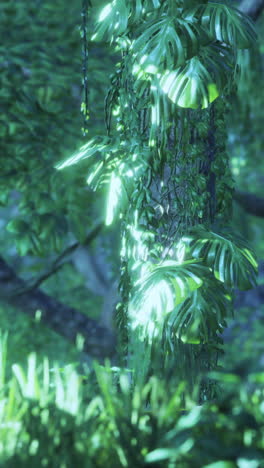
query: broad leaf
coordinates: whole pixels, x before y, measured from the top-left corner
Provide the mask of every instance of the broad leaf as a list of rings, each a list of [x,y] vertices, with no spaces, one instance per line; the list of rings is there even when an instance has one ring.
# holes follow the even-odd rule
[[[201,287],[203,281],[201,278],[205,272],[203,267],[192,261],[188,261],[181,263],[174,261],[166,261],[159,265],[154,267],[136,282],[134,289],[132,291],[132,297],[129,307],[129,314],[132,328],[142,327],[145,333],[151,336],[156,333],[156,330],[162,326],[166,315],[174,309],[176,305],[182,302],[195,290]]]
[[[174,103],[181,107],[188,108],[205,108],[221,94],[229,83],[233,75],[235,67],[234,59],[231,49],[218,44],[211,44],[202,50],[198,57],[194,57],[187,62],[184,66],[180,67],[173,71],[167,70],[160,79],[160,85],[162,89]]]
[[[171,70],[184,64],[187,59],[196,55],[206,35],[196,23],[167,16],[160,19],[152,21],[147,29],[143,26],[140,31],[136,31],[141,33],[135,41],[133,45],[133,51],[136,55],[136,59],[147,73],[154,73],[167,69]]]
[[[124,0],[114,0],[107,4],[102,10],[99,15],[95,32],[91,39],[95,41],[100,41],[104,39],[112,41],[114,36],[116,37],[122,34],[126,31],[130,12],[129,8]]]
[[[243,240],[236,236],[232,237],[227,230],[224,234],[207,231],[201,227],[192,228],[191,234],[182,239],[190,246],[190,253],[195,259],[201,258],[204,264],[211,268],[216,278],[230,287],[236,287],[242,290],[249,289],[256,285],[257,266],[257,262],[253,253]]]
[[[211,336],[218,332],[222,332],[225,325],[226,327],[226,319],[230,311],[230,297],[227,296],[225,288],[211,274],[207,274],[203,279],[203,284],[201,288],[194,290],[184,302],[176,307],[169,315],[167,319],[167,325],[172,333],[185,342],[195,344],[208,342]]]
[[[211,38],[230,45],[234,48],[249,48],[256,40],[256,35],[254,26],[251,20],[237,9],[229,5],[229,6],[216,2],[212,2],[198,5],[187,11],[183,12],[183,16],[190,21],[196,21],[200,22],[206,31],[210,34]]]
[[[187,64],[174,71],[167,71],[160,80],[160,85],[162,89],[174,103],[183,108],[191,108],[195,109],[200,107],[205,109],[219,95],[219,91],[215,83],[213,78],[199,60],[199,59],[195,57],[190,60]]]

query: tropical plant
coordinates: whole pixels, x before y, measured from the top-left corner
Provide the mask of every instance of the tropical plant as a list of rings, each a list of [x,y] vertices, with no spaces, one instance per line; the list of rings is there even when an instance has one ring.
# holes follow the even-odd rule
[[[115,220],[121,220],[122,239],[120,292],[121,300],[116,309],[116,318],[119,328],[119,348],[125,364],[134,371],[136,348],[141,348],[146,369],[153,370],[153,356],[159,348],[162,362],[174,361],[179,340],[184,342],[186,353],[191,352],[193,365],[185,371],[190,374],[194,373],[202,354],[206,355],[205,370],[216,365],[220,340],[219,335],[226,324],[225,318],[232,313],[232,292],[234,287],[246,289],[255,284],[257,265],[254,254],[244,241],[228,229],[231,211],[233,184],[225,148],[226,129],[224,124],[228,96],[235,86],[240,70],[238,57],[255,42],[256,36],[251,20],[234,7],[223,2],[175,1],[127,1],[116,0],[106,5],[100,13],[92,41],[109,41],[121,55],[121,61],[117,65],[106,100],[105,116],[108,136],[91,140],[73,156],[57,165],[58,170],[79,163],[69,171],[87,171],[87,182],[93,190],[107,192],[105,223],[110,226]]]
[[[84,102],[81,106],[80,85],[80,43],[76,28],[82,6],[78,2],[69,6],[65,17],[65,1],[1,1],[0,11],[8,46],[1,46],[5,59],[2,65],[2,104],[6,119],[2,119],[2,144],[5,164],[2,169],[0,201],[7,208],[1,212],[1,227],[8,220],[8,239],[2,229],[1,238],[3,256],[12,259],[13,269],[0,257],[1,327],[11,330],[7,349],[7,334],[0,335],[0,465],[6,468],[33,466],[96,468],[165,467],[256,468],[264,467],[263,387],[261,327],[251,326],[254,353],[247,373],[249,345],[240,332],[237,348],[226,344],[228,355],[220,361],[226,370],[215,372],[222,352],[220,335],[232,316],[233,287],[244,289],[254,286],[257,266],[254,253],[243,238],[230,227],[233,182],[225,149],[226,129],[224,123],[231,91],[233,100],[239,72],[244,72],[250,52],[243,50],[256,40],[251,22],[229,3],[193,0],[115,0],[101,11],[93,42],[86,43],[96,9],[87,9],[88,4],[103,5],[106,0],[83,1],[81,31],[83,39]],[[103,198],[105,202],[105,234],[117,229],[108,242],[114,251],[112,240],[121,225],[121,265],[120,300],[116,312],[119,340],[120,363],[95,364],[84,372],[79,367],[79,355],[54,335],[48,335],[43,320],[69,339],[94,355],[105,335],[95,335],[99,325],[71,307],[82,302],[89,315],[97,314],[97,305],[81,285],[83,281],[68,260],[81,243],[91,243],[103,227],[99,214]],[[106,58],[101,38],[111,42],[117,63],[105,101],[106,136],[101,134],[100,99],[107,81],[102,62],[111,68],[111,47]],[[75,153],[54,168],[55,161],[70,153],[80,142],[79,130],[82,125],[87,142]],[[34,319],[24,320],[18,312],[21,308],[32,311]],[[47,337],[53,348],[49,358],[45,357]],[[22,267],[25,279],[21,280],[15,271],[17,264]],[[47,280],[49,296],[37,287]],[[23,259],[14,256],[13,240]],[[61,295],[68,307],[53,299]],[[84,114],[84,126],[79,115],[80,104]],[[29,17],[32,22],[30,41],[28,34]],[[229,368],[229,361],[236,363],[236,369]],[[38,277],[30,276],[44,268]],[[27,327],[24,340],[20,336]]]
[[[262,467],[264,462],[263,427],[263,372],[240,373],[228,371],[212,374],[211,379],[217,380],[221,386],[221,393],[216,401],[207,402],[202,406],[197,406],[198,387],[196,383],[190,395],[185,383],[179,381],[176,375],[171,374],[169,381],[153,376],[141,386],[134,386],[125,370],[114,367],[97,365],[82,377],[71,364],[62,369],[56,364],[52,364],[45,358],[41,364],[34,354],[29,355],[26,369],[14,363],[10,369],[5,362],[8,353],[7,336],[2,334],[0,342],[0,464],[4,467],[31,467],[69,468],[76,464],[81,468],[100,468],[106,466],[113,468],[145,467],[152,466],[166,468],[189,468],[193,466],[231,468]]]

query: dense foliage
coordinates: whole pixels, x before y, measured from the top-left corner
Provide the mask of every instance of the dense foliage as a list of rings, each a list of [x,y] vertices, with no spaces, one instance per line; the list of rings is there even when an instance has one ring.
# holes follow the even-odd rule
[[[105,38],[121,52],[122,59],[111,79],[112,84],[106,99],[106,120],[108,136],[93,138],[71,157],[57,166],[60,170],[79,164],[79,170],[88,172],[87,182],[95,192],[108,187],[105,224],[110,226],[117,218],[121,219],[122,235],[120,295],[122,300],[117,307],[117,321],[120,332],[119,351],[128,367],[135,371],[135,382],[142,371],[142,359],[146,373],[153,368],[152,354],[160,347],[160,367],[177,358],[177,340],[187,344],[181,350],[192,357],[187,374],[194,374],[198,368],[209,369],[217,364],[219,337],[231,308],[232,288],[248,289],[255,284],[257,265],[254,255],[245,242],[226,228],[230,215],[233,185],[225,147],[226,132],[224,123],[225,101],[235,85],[241,64],[239,60],[243,50],[249,48],[255,41],[255,32],[250,20],[233,7],[219,3],[179,2],[116,2],[106,4],[99,17],[98,24],[92,39],[97,41]],[[209,397],[208,390],[202,390],[202,399]]]
[[[256,36],[253,23],[229,2],[152,0],[100,2],[93,8],[95,2],[75,2],[65,8],[65,1],[21,1],[13,3],[3,1],[0,6],[2,28],[8,44],[3,48],[1,102],[3,113],[1,136],[2,165],[0,183],[2,255],[26,281],[21,282],[0,258],[1,328],[9,330],[8,347],[5,334],[1,336],[0,361],[0,466],[101,467],[223,467],[256,468],[264,466],[263,387],[261,352],[261,330],[252,323],[248,326],[245,308],[245,333],[225,345],[226,357],[222,356],[222,335],[232,316],[234,288],[245,290],[255,286],[257,269],[256,255],[245,239],[250,232],[238,216],[235,230],[231,218],[234,177],[240,178],[242,190],[250,189],[250,178],[259,177],[253,165],[260,162],[263,140],[258,137],[261,129],[257,85],[261,79],[260,51],[247,49],[255,45]],[[66,337],[75,337],[79,349],[92,338],[87,325],[83,337],[66,331],[76,327],[78,309],[91,317],[100,316],[101,299],[95,295],[99,286],[106,289],[115,276],[119,281],[119,296],[106,296],[102,320],[111,327],[111,314],[117,301],[115,323],[119,334],[116,362],[80,368],[78,351],[53,335],[41,323],[41,309],[52,307],[54,329]],[[85,266],[78,267],[89,279],[77,273],[71,257],[82,245]],[[20,315],[23,305],[32,309],[33,318]],[[38,287],[44,285],[45,294],[39,303]],[[59,299],[67,306],[50,302],[49,295]],[[260,347],[246,344],[250,336]],[[254,154],[251,163],[242,150]],[[90,278],[94,270],[99,275],[96,281]],[[81,110],[86,113],[85,131]],[[262,245],[257,245],[258,257],[262,252]]]
[[[111,468],[155,466],[189,468],[193,466],[230,468],[261,467],[264,461],[263,388],[263,373],[252,373],[242,376],[237,373],[219,373],[211,376],[221,382],[225,393],[216,400],[197,407],[197,388],[188,396],[184,383],[173,377],[160,380],[154,376],[142,387],[132,388],[127,374],[109,366],[95,366],[95,375],[91,372],[84,376],[84,382],[71,365],[60,370],[58,366],[50,368],[47,358],[40,367],[34,354],[29,355],[26,373],[17,363],[12,366],[13,377],[6,380],[6,337],[1,338],[1,404],[0,408],[1,428],[0,456],[1,466],[10,467],[44,466],[60,468],[73,466],[91,468],[107,466]],[[185,390],[185,403],[181,398]]]

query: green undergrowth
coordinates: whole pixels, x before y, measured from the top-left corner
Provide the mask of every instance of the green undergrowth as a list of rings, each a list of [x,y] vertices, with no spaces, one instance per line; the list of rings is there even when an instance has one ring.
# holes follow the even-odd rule
[[[10,370],[10,366],[15,362],[25,367],[27,363],[27,356],[33,352],[37,353],[39,361],[46,356],[52,361],[56,361],[62,365],[65,365],[65,362],[75,362],[79,359],[79,354],[75,346],[70,344],[67,340],[57,334],[36,319],[25,314],[18,313],[16,309],[11,307],[0,306],[0,327],[8,333],[9,337],[8,342],[9,342],[7,358],[8,369]]]
[[[260,468],[264,466],[264,372],[244,372],[243,376],[234,371],[213,373],[209,377],[217,382],[221,391],[217,400],[197,405],[197,387],[189,393],[185,383],[177,380],[177,369],[174,375],[157,378],[154,374],[143,386],[133,385],[128,371],[111,367],[107,361],[103,367],[96,363],[83,375],[78,374],[73,364],[62,367],[45,357],[37,358],[35,353],[29,354],[26,365],[20,365],[7,359],[13,342],[2,333],[0,351],[0,467],[33,467],[66,468],[74,466],[89,468],[124,468],[147,467],[174,468],[204,467],[217,468]]]

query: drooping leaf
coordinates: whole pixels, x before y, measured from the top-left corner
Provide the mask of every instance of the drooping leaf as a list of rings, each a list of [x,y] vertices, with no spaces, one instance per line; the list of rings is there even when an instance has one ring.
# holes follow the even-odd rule
[[[173,334],[186,343],[195,344],[208,342],[209,338],[212,333],[221,332],[226,324],[226,319],[229,314],[230,308],[230,300],[226,295],[226,291],[223,285],[216,280],[209,272],[203,278],[203,285],[192,292],[185,301],[177,306],[167,317],[167,325]]]
[[[192,261],[188,261],[180,263],[172,261],[165,261],[160,265],[153,267],[142,276],[136,283],[132,292],[132,296],[129,307],[129,312],[132,328],[142,327],[148,335],[153,335],[156,331],[163,323],[166,315],[173,310],[176,306],[184,301],[192,292],[201,287],[203,283],[202,277],[204,272],[203,267]]]
[[[205,35],[196,23],[167,16],[157,20],[152,21],[146,29],[144,24],[140,30],[136,32],[140,34],[133,44],[133,51],[136,55],[136,59],[147,73],[154,73],[168,69],[171,70],[185,64],[186,60],[196,55],[199,50],[201,43],[200,35]]]
[[[175,104],[184,108],[207,108],[224,90],[227,85],[231,82],[235,67],[234,59],[231,50],[224,46],[217,44],[211,44],[202,50],[198,57],[194,57],[187,62],[186,65],[180,67],[172,71],[167,70],[160,78],[160,85],[162,89]]]
[[[201,24],[209,33],[212,38],[238,49],[241,48],[249,48],[256,40],[256,33],[252,20],[233,6],[224,4],[219,2],[211,2],[202,4],[195,6],[189,10],[184,11],[182,16],[191,21],[198,20]]]
[[[191,233],[183,239],[190,246],[190,254],[195,258],[203,259],[204,264],[211,268],[216,278],[230,287],[236,287],[243,290],[248,289],[255,286],[256,282],[257,268],[257,262],[254,254],[244,241],[240,237],[230,234],[227,230],[223,233],[209,232],[199,226],[192,229]]]
[[[98,20],[95,31],[91,39],[95,41],[100,41],[104,39],[112,41],[114,36],[116,37],[122,34],[126,31],[130,12],[130,8],[127,6],[127,2],[124,0],[114,0],[108,3],[101,11],[99,15]]]
[[[55,166],[56,170],[61,170],[69,166],[76,164],[85,159],[90,158],[96,154],[98,152],[104,151],[106,147],[109,145],[110,141],[108,137],[104,137],[102,138],[98,137],[92,139],[86,144],[83,146],[76,152],[70,157]]]

